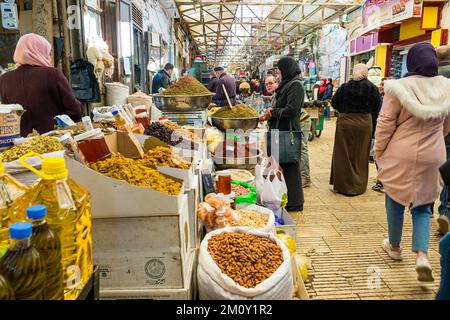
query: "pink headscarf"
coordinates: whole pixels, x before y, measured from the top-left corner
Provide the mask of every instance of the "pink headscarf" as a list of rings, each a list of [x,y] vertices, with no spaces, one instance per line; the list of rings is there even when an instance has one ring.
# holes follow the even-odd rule
[[[23,36],[19,39],[14,55],[14,61],[18,66],[23,65],[27,65],[47,67],[52,67],[50,55],[51,51],[51,45],[45,38],[41,36],[36,34],[31,33]]]
[[[353,69],[353,73],[352,78],[353,80],[358,81],[365,79],[368,77],[368,68],[366,64],[360,63],[362,64],[356,64]]]

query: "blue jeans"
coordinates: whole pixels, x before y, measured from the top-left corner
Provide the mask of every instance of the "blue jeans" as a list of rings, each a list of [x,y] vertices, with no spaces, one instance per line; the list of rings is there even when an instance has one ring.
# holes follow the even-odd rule
[[[430,222],[432,215],[432,204],[416,207],[411,210],[413,226],[413,232],[412,251],[416,252],[420,251],[427,252],[429,247],[430,231]],[[400,245],[402,234],[405,207],[393,200],[386,193],[386,198],[385,203],[387,215],[389,242],[393,245]]]
[[[450,300],[450,233],[446,233],[448,234],[442,238],[439,244],[439,249],[441,257],[440,259],[441,267],[441,281],[439,290],[436,297],[437,300]]]
[[[448,213],[447,203],[448,199],[448,187],[446,186],[444,186],[441,192],[440,197],[440,205],[438,209],[438,211],[440,215],[444,215]]]

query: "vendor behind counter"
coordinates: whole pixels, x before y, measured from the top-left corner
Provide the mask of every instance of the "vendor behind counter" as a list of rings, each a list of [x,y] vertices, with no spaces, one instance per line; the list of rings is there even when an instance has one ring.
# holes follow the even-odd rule
[[[44,37],[34,34],[26,34],[19,39],[14,55],[14,60],[18,68],[5,74],[0,77],[0,99],[3,104],[21,104],[26,111],[21,119],[21,136],[25,137],[35,129],[40,134],[53,130],[55,121],[54,117],[58,115],[65,114],[69,115],[73,121],[78,122],[81,120],[82,112],[81,103],[75,98],[69,83],[63,73],[59,70],[52,67],[50,55],[51,53],[51,45]]]

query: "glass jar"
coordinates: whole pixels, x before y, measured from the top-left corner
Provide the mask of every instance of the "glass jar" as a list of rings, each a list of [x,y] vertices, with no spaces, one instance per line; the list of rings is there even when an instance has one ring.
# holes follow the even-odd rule
[[[101,129],[94,129],[81,134],[74,137],[80,151],[83,155],[87,163],[91,163],[104,160],[112,155],[111,151],[106,143],[104,136]]]

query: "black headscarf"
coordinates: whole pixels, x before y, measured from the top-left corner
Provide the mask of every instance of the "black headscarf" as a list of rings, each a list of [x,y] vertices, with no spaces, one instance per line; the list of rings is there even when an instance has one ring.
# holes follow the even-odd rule
[[[410,48],[408,52],[407,59],[407,65],[408,73],[404,76],[407,77],[417,75],[428,77],[433,77],[438,75],[438,68],[439,64],[435,48],[429,43],[419,43]]]
[[[292,57],[288,56],[283,56],[279,61],[277,65],[278,68],[281,72],[282,77],[282,81],[279,86],[276,92],[280,92],[283,87],[293,79],[302,73],[299,65],[296,60]]]

